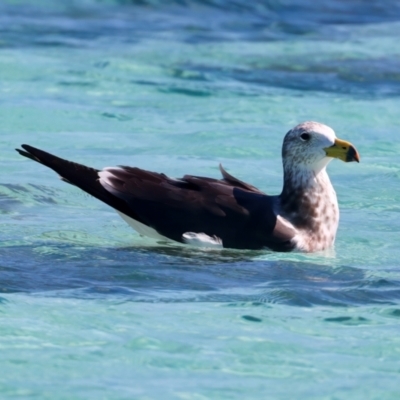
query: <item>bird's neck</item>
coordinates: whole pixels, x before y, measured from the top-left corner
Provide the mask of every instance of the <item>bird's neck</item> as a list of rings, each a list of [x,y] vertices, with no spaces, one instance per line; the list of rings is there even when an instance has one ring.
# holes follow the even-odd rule
[[[338,218],[338,209],[336,195],[329,179],[325,166],[318,170],[294,168],[284,168],[284,184],[280,200],[281,209],[286,217],[297,228],[315,231],[321,226],[321,222],[325,223],[329,223],[335,228],[333,233],[336,233]]]

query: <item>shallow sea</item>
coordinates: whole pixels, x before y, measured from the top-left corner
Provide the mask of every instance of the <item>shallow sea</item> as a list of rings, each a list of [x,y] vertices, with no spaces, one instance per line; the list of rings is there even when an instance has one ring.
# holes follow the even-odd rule
[[[399,399],[400,393],[400,2],[329,0],[323,2],[286,0],[264,1],[228,0],[124,1],[46,1],[2,0],[0,10],[0,399]],[[229,172],[271,194],[278,194],[282,183],[280,148],[284,134],[294,125],[309,118],[333,126],[338,136],[355,144],[361,155],[361,164],[333,161],[328,169],[339,198],[342,218],[334,251],[322,254],[282,254],[265,251],[203,251],[159,244],[136,234],[107,206],[59,180],[53,172],[18,155],[13,149],[24,142],[91,166],[133,165],[179,177],[186,173],[218,177],[220,161]]]

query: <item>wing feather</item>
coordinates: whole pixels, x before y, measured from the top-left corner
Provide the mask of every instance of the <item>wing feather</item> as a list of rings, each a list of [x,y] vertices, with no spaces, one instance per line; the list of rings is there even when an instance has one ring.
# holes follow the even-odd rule
[[[249,186],[243,187],[248,184],[235,181],[235,185],[225,179],[221,180],[210,178],[187,175],[180,179],[173,179],[163,175],[135,168],[120,167],[107,169],[107,174],[113,174],[115,179],[102,180],[103,171],[99,173],[100,181],[104,188],[114,195],[128,203],[131,208],[135,210],[146,223],[163,235],[182,242],[182,235],[187,232],[197,232],[221,238],[225,247],[259,248],[264,246],[275,247],[290,240],[294,235],[295,231],[277,224],[277,218],[273,210],[273,198]]]
[[[231,175],[223,168],[222,164],[219,164],[219,168],[222,175],[225,181],[231,185],[253,192],[257,193],[266,194],[257,188],[236,178]]]
[[[181,242],[183,241],[182,235],[187,232],[204,233],[210,237],[216,236],[222,240],[224,247],[255,249],[266,247],[276,250],[292,250],[291,240],[296,233],[294,229],[282,223],[274,212],[275,197],[268,196],[256,188],[230,175],[220,166],[223,180],[187,175],[180,179],[174,179],[162,174],[125,166],[106,168],[101,171],[59,158],[51,154],[27,145],[23,145],[23,150],[18,150],[21,155],[43,164],[58,173],[62,179],[78,187],[114,208],[123,214],[152,228],[165,237]]]

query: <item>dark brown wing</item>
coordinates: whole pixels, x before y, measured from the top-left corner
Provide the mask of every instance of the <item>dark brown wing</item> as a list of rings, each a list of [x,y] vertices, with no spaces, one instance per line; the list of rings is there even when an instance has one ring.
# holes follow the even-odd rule
[[[266,194],[257,188],[238,179],[229,174],[223,167],[220,163],[219,168],[221,173],[225,181],[233,186],[238,187],[255,193]]]
[[[257,189],[231,176],[222,169],[224,180],[185,175],[182,179],[171,179],[165,175],[130,167],[109,168],[100,171],[67,161],[27,145],[23,145],[24,150],[18,150],[20,154],[39,162],[53,169],[66,181],[75,185],[126,215],[154,229],[162,235],[182,243],[182,235],[187,232],[204,233],[210,236],[217,236],[223,241],[223,247],[255,249],[266,247],[276,250],[292,250],[290,240],[294,235],[294,230],[279,223],[273,209],[274,198],[264,194]]]

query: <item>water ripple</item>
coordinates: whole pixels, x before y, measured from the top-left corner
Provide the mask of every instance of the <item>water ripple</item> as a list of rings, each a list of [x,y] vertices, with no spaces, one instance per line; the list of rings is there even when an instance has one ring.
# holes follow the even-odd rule
[[[73,245],[47,244],[43,249],[26,246],[3,247],[0,275],[0,292],[23,292],[82,298],[93,298],[113,296],[129,301],[160,302],[250,302],[273,303],[301,306],[326,305],[335,306],[349,306],[371,304],[397,304],[400,300],[400,281],[396,275],[391,279],[356,268],[344,266],[336,268],[325,265],[304,262],[256,260],[254,252],[204,252],[174,247],[130,248],[123,249],[78,247]]]

